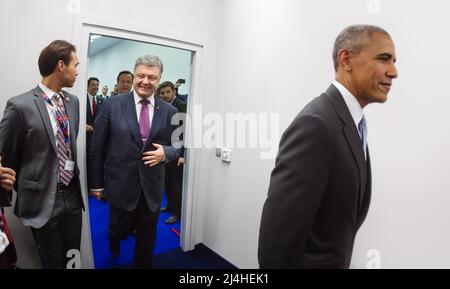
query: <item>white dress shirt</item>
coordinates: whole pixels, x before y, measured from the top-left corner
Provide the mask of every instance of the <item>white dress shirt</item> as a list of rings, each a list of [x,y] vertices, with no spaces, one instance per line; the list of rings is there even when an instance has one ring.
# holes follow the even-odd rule
[[[359,129],[359,124],[362,119],[364,115],[363,110],[356,98],[347,88],[337,81],[335,79],[332,84],[337,88],[343,97],[344,100],[349,110],[356,127],[356,128],[361,139],[362,139],[361,133]],[[367,158],[367,147],[363,148],[363,149],[365,157]],[[367,122],[366,125],[366,138],[365,142],[367,145]]]
[[[349,110],[351,115],[359,134],[360,134],[358,127],[358,126],[360,122],[363,117],[363,110],[357,100],[347,88],[337,81],[335,79],[332,84],[337,88],[343,97],[344,100]]]
[[[88,93],[87,93],[89,101],[91,111],[91,115],[93,112],[93,99],[97,96],[93,96]],[[96,103],[97,108],[98,107],[98,103]],[[96,100],[97,102],[97,99]]]

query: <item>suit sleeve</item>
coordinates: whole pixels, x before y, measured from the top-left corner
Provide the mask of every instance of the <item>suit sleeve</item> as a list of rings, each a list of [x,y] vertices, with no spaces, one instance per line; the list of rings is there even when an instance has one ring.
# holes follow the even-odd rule
[[[111,111],[110,106],[110,102],[106,101],[102,105],[103,107],[100,111],[94,123],[94,127],[95,127],[91,143],[89,165],[90,171],[90,175],[88,179],[90,189],[97,189],[104,188],[104,167],[105,153],[106,143],[109,135]]]
[[[258,255],[259,264],[261,268],[293,268],[297,267],[312,225],[325,191],[332,164],[332,143],[330,134],[323,120],[317,115],[305,115],[295,119],[282,136],[274,170],[272,172],[269,188],[268,196],[263,208],[260,229]]]
[[[174,160],[178,159],[178,158],[180,154],[182,145],[180,141],[177,137],[172,137],[174,136],[174,132],[178,127],[178,125],[175,125],[171,123],[173,117],[177,111],[175,108],[169,113],[168,122],[168,124],[167,124],[170,128],[170,138],[171,136],[170,143],[172,145],[163,145],[164,153],[164,162],[167,163]]]
[[[16,172],[16,179],[19,180],[19,163],[23,141],[23,135],[26,131],[21,127],[22,123],[21,114],[16,104],[11,100],[9,100],[6,105],[4,113],[0,125],[0,153],[2,158],[1,161],[3,167],[8,167],[12,169]],[[14,188],[17,192],[17,180],[14,185]]]

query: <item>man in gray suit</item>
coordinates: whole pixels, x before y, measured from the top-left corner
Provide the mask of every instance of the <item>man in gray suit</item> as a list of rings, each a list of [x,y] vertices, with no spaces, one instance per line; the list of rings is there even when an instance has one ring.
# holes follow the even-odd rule
[[[367,131],[363,109],[367,104],[376,102],[381,103],[385,102],[393,80],[397,75],[395,64],[396,58],[394,45],[388,33],[379,27],[367,25],[356,25],[346,28],[337,38],[334,46],[333,57],[336,74],[335,79],[325,93],[311,101],[298,115],[284,133],[281,140],[275,167],[272,172],[268,196],[263,209],[260,230],[258,255],[260,268],[349,268],[356,233],[367,215],[371,193],[371,171],[369,153],[367,143]]]
[[[75,47],[66,41],[56,40],[43,49],[38,60],[40,73],[43,77],[38,86],[29,91],[8,100],[0,126],[0,148],[3,164],[17,172],[17,182],[15,188],[17,195],[14,212],[22,221],[25,226],[30,226],[40,254],[43,268],[65,268],[67,252],[72,249],[80,250],[82,208],[84,209],[79,180],[79,171],[76,163],[77,157],[76,142],[79,124],[79,102],[77,97],[62,90],[63,87],[72,87],[76,81],[78,60]]]

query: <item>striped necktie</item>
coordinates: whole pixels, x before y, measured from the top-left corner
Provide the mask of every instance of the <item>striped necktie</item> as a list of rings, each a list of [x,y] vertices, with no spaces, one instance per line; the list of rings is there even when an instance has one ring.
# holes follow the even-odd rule
[[[65,169],[66,162],[71,160],[70,146],[69,127],[69,122],[64,106],[63,102],[61,98],[57,93],[53,97],[53,101],[56,105],[57,110],[56,117],[58,123],[57,140],[58,155],[59,167],[59,178],[60,182],[67,186],[68,186],[70,182],[73,177],[73,172]]]

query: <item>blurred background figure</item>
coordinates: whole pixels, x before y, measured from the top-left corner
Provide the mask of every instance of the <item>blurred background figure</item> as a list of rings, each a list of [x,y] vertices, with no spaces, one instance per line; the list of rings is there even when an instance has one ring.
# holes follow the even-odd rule
[[[161,211],[169,211],[173,214],[164,222],[167,224],[171,224],[176,222],[179,220],[181,213],[182,185],[184,162],[184,148],[182,148],[179,158],[170,162],[166,163],[165,188],[167,199],[167,207],[161,208]],[[186,113],[186,103],[176,96],[176,86],[170,81],[162,82],[158,89],[160,98],[174,106],[179,113]]]
[[[104,85],[102,89],[102,95],[101,95],[104,99],[109,98],[109,97],[108,93],[109,89],[107,85]]]
[[[131,91],[133,82],[134,76],[130,71],[125,71],[127,70],[119,72],[117,79],[117,94],[123,94],[127,93]]]

